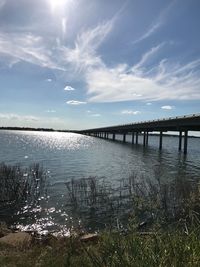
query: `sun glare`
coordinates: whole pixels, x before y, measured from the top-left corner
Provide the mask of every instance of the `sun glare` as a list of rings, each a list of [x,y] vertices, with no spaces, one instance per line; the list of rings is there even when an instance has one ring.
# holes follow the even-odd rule
[[[64,7],[68,1],[69,0],[47,0],[49,1],[52,12],[55,12],[57,10],[61,10],[63,7],[64,9]]]

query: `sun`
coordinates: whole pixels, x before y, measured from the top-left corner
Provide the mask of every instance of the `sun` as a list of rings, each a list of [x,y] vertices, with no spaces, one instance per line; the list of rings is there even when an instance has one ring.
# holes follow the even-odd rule
[[[53,13],[54,12],[57,10],[60,10],[65,7],[65,6],[69,0],[48,0],[48,1],[50,5],[50,7]]]

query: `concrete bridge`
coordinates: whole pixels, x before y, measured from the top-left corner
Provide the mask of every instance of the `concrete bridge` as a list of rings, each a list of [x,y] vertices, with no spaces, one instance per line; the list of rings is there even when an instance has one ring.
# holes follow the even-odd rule
[[[118,125],[92,129],[88,129],[75,132],[86,135],[108,139],[111,134],[112,136],[111,140],[115,141],[116,134],[120,134],[123,135],[123,142],[126,142],[126,135],[131,133],[132,137],[132,144],[138,144],[138,135],[141,134],[143,135],[143,146],[148,146],[149,134],[151,132],[159,132],[159,149],[162,149],[163,137],[163,133],[168,131],[173,132],[179,132],[179,141],[178,148],[180,152],[182,149],[182,140],[183,142],[183,150],[185,155],[187,153],[188,135],[188,131],[200,131],[200,114],[194,114],[178,117],[172,117],[168,118],[149,121],[144,121],[130,124]]]

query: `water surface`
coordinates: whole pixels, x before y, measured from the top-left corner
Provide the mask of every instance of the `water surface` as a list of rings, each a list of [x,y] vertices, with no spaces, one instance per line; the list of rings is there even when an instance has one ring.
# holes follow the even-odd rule
[[[142,135],[139,139],[139,145],[134,145],[130,144],[130,137],[127,138],[128,143],[116,142],[72,133],[17,131],[0,131],[0,162],[13,165],[17,163],[25,167],[33,163],[38,163],[43,166],[47,174],[48,186],[48,197],[40,199],[35,207],[26,207],[21,211],[16,211],[18,220],[18,227],[22,225],[28,228],[38,228],[42,231],[59,228],[67,229],[75,222],[87,228],[96,229],[109,223],[111,219],[119,219],[112,216],[112,209],[105,210],[104,206],[101,211],[95,211],[95,207],[81,210],[76,207],[70,207],[67,195],[66,183],[73,179],[78,180],[83,178],[94,177],[99,181],[103,180],[108,182],[114,188],[118,188],[121,184],[122,179],[128,180],[130,176],[135,176],[139,179],[148,179],[154,181],[159,178],[163,183],[170,183],[176,179],[180,179],[198,184],[200,176],[200,138],[189,138],[188,143],[188,154],[184,155],[182,152],[178,152],[178,137],[163,137],[163,150],[159,151],[158,146],[159,140],[157,136],[149,136],[149,146],[145,148],[142,145]],[[124,214],[130,213],[130,205],[126,212],[124,209]],[[117,136],[117,140],[121,140],[121,136]],[[32,216],[30,216],[30,210],[32,210]]]

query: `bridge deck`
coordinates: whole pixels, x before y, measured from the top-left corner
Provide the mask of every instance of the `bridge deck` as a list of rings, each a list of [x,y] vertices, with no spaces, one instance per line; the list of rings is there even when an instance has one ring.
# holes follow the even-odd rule
[[[184,130],[193,131],[200,131],[200,114],[193,114],[193,115],[178,117],[169,118],[156,120],[139,122],[130,124],[119,125],[90,129],[79,131],[77,132],[84,133],[107,132],[114,133],[124,133],[140,131],[186,131]]]
[[[132,133],[132,144],[138,144],[138,133],[143,132],[143,146],[148,146],[148,140],[149,132],[158,131],[160,132],[159,145],[159,149],[162,149],[163,132],[172,131],[179,131],[179,144],[178,148],[180,152],[182,148],[182,138],[183,140],[182,132],[184,132],[184,148],[183,148],[185,155],[187,152],[187,147],[188,131],[200,131],[200,114],[193,114],[193,115],[163,119],[148,121],[139,122],[130,124],[111,126],[85,130],[77,131],[76,132],[81,134],[92,135],[96,137],[99,137],[107,139],[109,138],[109,134],[112,134],[112,141],[116,140],[115,137],[116,134],[123,134],[123,142],[126,142],[126,133]]]

